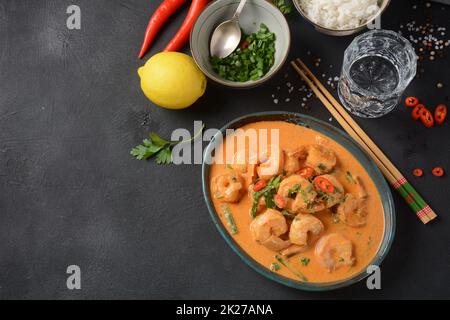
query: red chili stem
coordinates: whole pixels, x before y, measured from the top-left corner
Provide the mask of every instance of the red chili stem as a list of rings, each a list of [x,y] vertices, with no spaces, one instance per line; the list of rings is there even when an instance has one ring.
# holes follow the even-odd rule
[[[144,39],[139,55],[139,60],[143,57],[148,50],[151,44],[158,32],[165,23],[169,18],[180,6],[186,2],[186,0],[164,0],[162,3],[153,14],[149,21],[145,34]]]
[[[172,40],[169,43],[164,50],[165,52],[170,51],[177,51],[181,49],[188,41],[190,33],[195,22],[198,17],[203,10],[206,6],[210,0],[193,0],[189,10],[187,16],[179,30]]]

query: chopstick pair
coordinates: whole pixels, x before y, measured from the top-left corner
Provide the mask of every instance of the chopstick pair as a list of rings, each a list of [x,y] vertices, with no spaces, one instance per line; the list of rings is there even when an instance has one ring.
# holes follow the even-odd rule
[[[361,128],[353,119],[342,106],[320,82],[308,68],[299,58],[291,62],[291,64],[333,116],[350,136],[359,143],[362,148],[366,151],[375,162],[381,171],[392,186],[402,197],[415,213],[418,218],[425,224],[437,217],[436,214],[401,173],[366,133]]]

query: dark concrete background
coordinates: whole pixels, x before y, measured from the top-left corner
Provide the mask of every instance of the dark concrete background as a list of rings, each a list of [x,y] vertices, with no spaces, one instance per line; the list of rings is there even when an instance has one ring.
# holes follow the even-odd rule
[[[450,171],[449,124],[429,130],[411,120],[403,105],[381,120],[357,120],[417,188],[439,215],[439,219],[425,227],[395,193],[398,225],[396,240],[382,267],[382,291],[368,291],[363,282],[341,290],[325,293],[307,293],[285,287],[265,279],[246,266],[223,241],[210,220],[201,191],[201,166],[157,166],[154,161],[138,162],[129,155],[130,148],[139,143],[152,130],[168,138],[173,129],[183,127],[192,131],[193,120],[202,120],[210,127],[220,127],[227,121],[250,112],[272,110],[302,111],[300,93],[288,95],[285,85],[288,80],[298,87],[298,80],[288,65],[271,81],[251,91],[230,90],[210,83],[205,96],[189,109],[177,112],[157,108],[147,101],[140,90],[136,69],[144,63],[137,56],[148,18],[161,1],[52,0],[0,0],[0,298],[195,298],[318,299],[327,298],[450,298],[449,178],[435,179],[429,172],[434,165],[440,165]],[[291,15],[292,44],[291,57],[301,57],[311,63],[311,56],[321,56],[324,71],[338,76],[344,50],[353,37],[335,38],[318,34],[295,13]],[[450,61],[445,59],[425,64],[425,73],[410,86],[406,94],[418,95],[431,106],[448,99],[448,76]],[[413,1],[393,1],[382,20],[383,28],[398,30],[400,25],[415,18],[425,20],[423,5],[412,10]],[[151,50],[152,55],[163,48],[187,14],[185,6],[161,33]],[[80,265],[82,272],[82,291],[69,291],[66,287],[66,267],[72,264]],[[68,30],[66,9],[71,4],[80,5],[82,14],[82,30]],[[431,9],[436,23],[449,27],[450,8],[435,4]],[[304,112],[327,121],[330,116],[317,100],[308,101],[311,110]],[[427,175],[419,180],[410,176],[414,167],[423,167]],[[274,92],[280,100],[290,96],[292,101],[275,105],[271,96]],[[436,82],[442,82],[447,86],[437,90]]]

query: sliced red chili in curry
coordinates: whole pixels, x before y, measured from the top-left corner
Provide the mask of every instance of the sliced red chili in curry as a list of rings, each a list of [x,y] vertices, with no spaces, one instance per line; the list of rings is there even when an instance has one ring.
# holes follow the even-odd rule
[[[298,174],[304,178],[308,178],[312,177],[315,173],[315,170],[307,165],[299,170]]]
[[[260,180],[258,181],[254,184],[253,191],[259,191],[263,189],[267,184],[267,181],[265,180]]]
[[[436,108],[434,114],[434,118],[437,124],[441,125],[445,120],[447,115],[447,106],[444,104],[439,104]]]
[[[322,191],[326,193],[332,193],[335,191],[335,187],[334,186],[328,179],[321,177],[317,177],[314,181],[315,185]]]

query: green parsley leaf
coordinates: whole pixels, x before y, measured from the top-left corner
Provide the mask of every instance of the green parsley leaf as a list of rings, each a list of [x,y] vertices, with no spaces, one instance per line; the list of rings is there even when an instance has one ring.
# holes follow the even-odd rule
[[[203,127],[191,139],[179,141],[169,141],[164,139],[155,133],[150,133],[150,139],[144,139],[141,145],[134,147],[129,153],[138,160],[144,160],[148,159],[153,156],[155,156],[155,159],[158,164],[168,164],[172,163],[172,150],[175,145],[183,143],[187,143],[195,140],[199,136],[200,136],[205,126],[201,126]]]
[[[137,159],[140,160],[145,160],[152,156],[159,151],[163,147],[159,147],[154,145],[150,143],[147,142],[150,140],[145,139],[143,145],[139,145],[132,149],[130,153],[132,155]]]
[[[168,164],[172,163],[172,151],[170,147],[164,147],[161,151],[156,154],[156,160],[157,164]]]
[[[150,136],[150,138],[153,144],[159,146],[165,146],[172,143],[171,141],[168,141],[162,138],[157,134],[155,133],[151,133]]]

